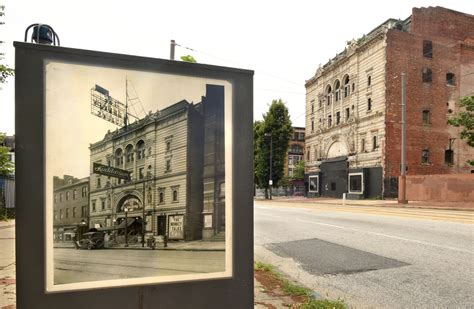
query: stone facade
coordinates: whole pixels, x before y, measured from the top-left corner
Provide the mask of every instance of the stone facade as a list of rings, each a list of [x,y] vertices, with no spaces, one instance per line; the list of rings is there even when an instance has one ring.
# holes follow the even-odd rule
[[[210,114],[210,102],[223,107],[224,103],[223,86],[207,85],[207,93],[202,102],[195,104],[183,100],[155,113],[151,114],[135,123],[114,132],[108,132],[102,140],[91,145],[91,162],[90,227],[122,231],[127,216],[129,229],[127,233],[142,235],[142,230],[145,234],[166,236],[171,240],[193,240],[202,238],[204,216],[213,210],[203,213],[204,171],[205,154],[204,147],[219,142],[223,145],[223,138],[212,138],[205,130],[205,118]],[[130,172],[131,179],[127,180],[95,174],[93,170],[94,163],[110,166]],[[221,90],[219,97],[214,96],[212,100],[206,96],[213,95]],[[223,116],[216,121],[222,122],[223,129]],[[211,140],[206,145],[205,140]]]
[[[400,112],[401,92],[400,72],[407,71],[408,83],[407,115],[408,121],[408,168],[410,174],[450,173],[470,172],[465,164],[466,158],[474,156],[474,151],[470,149],[460,140],[457,128],[448,127],[446,123],[449,112],[457,112],[455,103],[459,97],[473,91],[474,85],[463,78],[472,67],[472,44],[469,38],[474,36],[474,16],[436,7],[413,9],[413,15],[403,21],[390,19],[356,41],[348,42],[346,49],[329,62],[318,69],[314,77],[306,82],[306,181],[309,187],[309,195],[341,197],[344,192],[355,198],[396,195],[397,179],[400,163]],[[428,59],[423,54],[424,41],[432,41],[432,57]],[[425,68],[431,69],[433,81],[429,83],[423,82],[422,73]],[[427,164],[420,163],[423,149],[430,149],[430,158]],[[448,148],[453,150],[455,159],[450,163],[445,163],[445,152]],[[447,85],[447,73],[454,73],[455,83]],[[362,190],[350,190],[355,188],[362,186]]]

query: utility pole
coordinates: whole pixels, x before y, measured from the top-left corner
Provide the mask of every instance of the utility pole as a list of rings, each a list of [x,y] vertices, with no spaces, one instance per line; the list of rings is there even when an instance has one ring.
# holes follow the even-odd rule
[[[175,47],[176,45],[175,40],[171,40],[170,43],[170,60],[175,60]]]
[[[270,137],[270,152],[269,161],[270,167],[269,184],[270,194],[269,196],[271,201],[272,197],[272,188],[273,184],[272,173],[272,133],[265,133],[265,136]]]
[[[401,114],[402,119],[401,138],[401,175],[399,184],[398,201],[399,204],[407,204],[406,195],[406,75],[403,71],[401,74],[401,105],[402,109]]]

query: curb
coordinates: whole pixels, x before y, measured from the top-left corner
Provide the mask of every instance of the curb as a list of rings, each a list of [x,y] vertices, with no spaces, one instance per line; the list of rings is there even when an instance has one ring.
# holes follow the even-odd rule
[[[197,251],[204,252],[208,252],[206,251],[212,252],[216,252],[220,251],[225,252],[225,249],[205,249],[185,248],[155,248],[155,250],[166,251],[184,251],[199,252]],[[113,248],[93,249],[96,250],[143,250],[152,251],[154,250],[147,247],[145,248],[137,247],[139,248],[129,247],[127,248]],[[69,249],[80,250],[73,247],[53,247],[56,249]],[[87,249],[82,249],[85,250]]]
[[[379,204],[365,205],[349,203],[342,203],[342,199],[340,203],[332,203],[324,202],[309,200],[301,200],[297,201],[287,200],[274,200],[254,199],[254,201],[261,202],[288,203],[295,203],[310,204],[308,205],[315,204],[319,204],[339,206],[343,206],[366,207],[388,208],[421,209],[425,209],[448,210],[453,210],[470,212],[474,212],[473,208],[452,207],[432,206],[413,205],[405,206],[400,206],[397,204]]]

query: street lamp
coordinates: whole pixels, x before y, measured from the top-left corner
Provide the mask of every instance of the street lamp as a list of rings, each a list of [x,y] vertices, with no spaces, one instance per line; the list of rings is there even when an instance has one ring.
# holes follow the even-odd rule
[[[265,133],[266,138],[267,137],[270,137],[270,152],[269,161],[270,167],[269,180],[270,198],[271,201],[272,197],[272,187],[273,183],[272,176],[272,133]]]
[[[128,213],[129,209],[128,207],[124,207],[125,217],[125,247],[128,247],[128,229],[127,231],[128,227]]]
[[[31,37],[31,41],[33,41],[37,43],[38,44],[44,44],[49,45],[53,44],[54,46],[58,45],[59,46],[60,45],[60,41],[58,36],[51,26],[45,24],[41,24],[38,23],[28,26],[25,32],[25,37],[24,41],[27,42],[28,35],[28,31],[32,28],[33,28],[33,33]]]

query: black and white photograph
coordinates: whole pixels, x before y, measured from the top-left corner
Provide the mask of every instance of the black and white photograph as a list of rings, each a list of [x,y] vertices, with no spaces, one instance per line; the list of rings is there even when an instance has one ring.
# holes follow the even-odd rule
[[[229,81],[150,72],[50,61],[45,64],[45,88],[46,198],[45,205],[46,221],[47,292],[53,292],[96,288],[232,277],[231,163],[231,114],[232,86]]]

